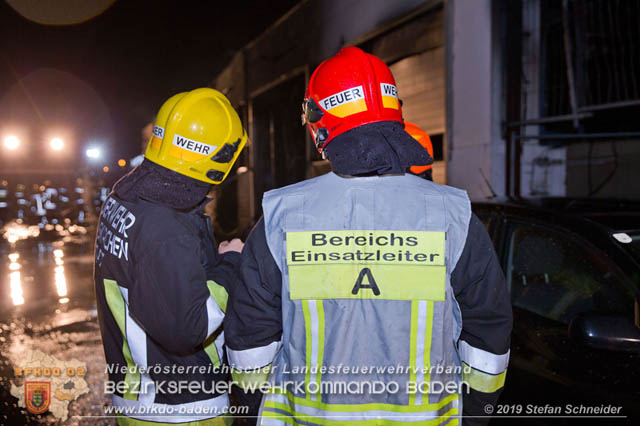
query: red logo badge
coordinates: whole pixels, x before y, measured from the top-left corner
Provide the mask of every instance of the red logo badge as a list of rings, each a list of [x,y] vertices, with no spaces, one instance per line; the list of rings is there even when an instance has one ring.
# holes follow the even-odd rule
[[[51,400],[51,382],[30,382],[26,381],[24,384],[25,392],[25,403],[28,411],[33,414],[42,414],[48,410]]]

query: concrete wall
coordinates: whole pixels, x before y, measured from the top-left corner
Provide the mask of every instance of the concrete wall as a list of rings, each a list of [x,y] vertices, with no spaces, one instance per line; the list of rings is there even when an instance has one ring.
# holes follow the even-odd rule
[[[448,0],[446,4],[447,48],[447,117],[448,139],[448,184],[467,190],[472,199],[481,199],[491,196],[492,192],[485,179],[499,196],[505,194],[505,144],[501,137],[499,124],[502,119],[502,76],[495,70],[500,68],[501,54],[498,38],[494,36],[492,9],[492,0]]]
[[[425,4],[425,0],[342,0],[330,1],[309,0],[301,2],[244,49],[246,77],[248,95],[263,90],[276,79],[300,67],[308,67],[312,69],[321,62],[335,53],[344,46]],[[232,97],[239,92],[239,84],[234,83],[242,72],[242,61],[237,58],[243,52],[240,52],[227,68],[216,78],[215,86],[223,90],[234,86]],[[426,1],[434,4],[438,1]]]

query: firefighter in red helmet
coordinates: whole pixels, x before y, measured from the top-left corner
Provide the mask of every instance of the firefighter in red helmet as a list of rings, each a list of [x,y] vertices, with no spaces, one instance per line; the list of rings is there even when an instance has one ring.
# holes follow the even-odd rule
[[[466,192],[424,180],[408,172],[412,166],[426,166],[433,162],[425,149],[405,131],[397,87],[391,71],[379,58],[349,46],[321,64],[311,76],[303,102],[303,123],[309,128],[316,149],[328,159],[334,172],[265,193],[262,204],[264,214],[248,238],[242,254],[239,283],[232,286],[224,324],[228,357],[234,376],[245,390],[237,395],[241,404],[253,406],[260,425],[329,425],[410,423],[417,425],[458,424],[463,412],[469,416],[462,424],[471,425],[475,416],[484,416],[484,406],[495,404],[506,374],[512,318],[508,292],[492,243],[481,222],[472,213]],[[266,380],[274,387],[267,393],[252,397],[250,388]],[[471,392],[464,392],[466,382]]]
[[[401,106],[395,81],[389,68],[375,56],[369,55],[356,48],[345,48],[337,55],[322,63],[310,78],[303,103],[303,123],[307,124],[318,151],[322,152],[329,142],[341,134],[353,128],[367,124],[386,121],[402,123]],[[329,75],[341,76],[338,78],[325,78]]]

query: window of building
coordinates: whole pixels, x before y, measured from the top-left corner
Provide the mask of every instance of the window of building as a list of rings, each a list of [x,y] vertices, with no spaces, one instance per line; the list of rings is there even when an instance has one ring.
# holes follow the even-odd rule
[[[545,125],[548,131],[562,132],[575,130],[576,126],[583,132],[615,132],[640,130],[640,123],[634,119],[640,112],[640,56],[634,53],[640,51],[640,29],[637,18],[640,14],[640,0],[570,0],[566,2],[551,0],[540,0],[540,55],[542,63],[540,69],[541,117],[576,115],[577,121],[570,120]]]

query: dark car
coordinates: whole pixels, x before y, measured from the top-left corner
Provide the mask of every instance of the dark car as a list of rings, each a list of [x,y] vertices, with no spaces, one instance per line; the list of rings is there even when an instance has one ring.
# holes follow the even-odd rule
[[[473,210],[485,224],[493,240],[504,271],[514,311],[514,328],[512,336],[511,359],[503,395],[495,413],[500,417],[511,415],[531,415],[533,424],[562,424],[575,415],[613,415],[602,407],[610,405],[623,408],[617,414],[628,419],[602,418],[590,424],[621,424],[640,418],[640,311],[639,306],[640,282],[640,203],[603,200],[542,199],[537,201],[478,202],[473,204]],[[491,424],[513,424],[514,418],[494,420]]]

